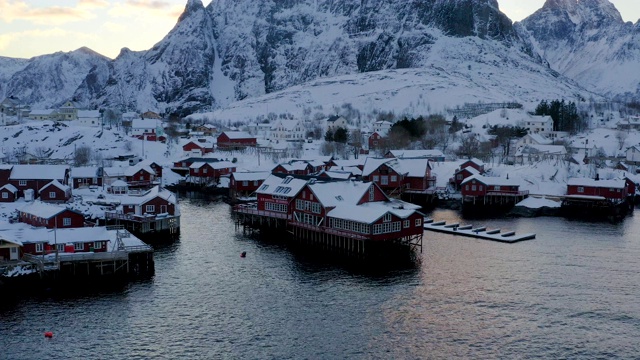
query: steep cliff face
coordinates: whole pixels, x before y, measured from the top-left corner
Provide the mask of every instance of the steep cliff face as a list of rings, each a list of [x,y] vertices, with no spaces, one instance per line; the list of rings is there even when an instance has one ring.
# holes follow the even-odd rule
[[[547,60],[552,68],[565,75],[574,79],[583,85],[610,96],[627,97],[640,97],[640,35],[638,24],[625,23],[614,5],[607,0],[547,0],[542,9],[515,25],[516,30],[537,52]]]

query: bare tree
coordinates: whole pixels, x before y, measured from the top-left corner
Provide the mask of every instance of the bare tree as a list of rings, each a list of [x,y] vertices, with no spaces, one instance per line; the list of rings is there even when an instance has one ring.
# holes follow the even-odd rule
[[[320,151],[323,156],[334,155],[335,155],[336,151],[336,147],[334,142],[326,141],[325,140],[320,147]]]
[[[74,162],[75,166],[83,166],[87,165],[90,161],[92,156],[92,149],[90,146],[84,145],[83,146],[77,147],[74,152]]]
[[[622,150],[624,146],[626,140],[628,136],[628,135],[626,132],[622,131],[617,131],[615,136],[619,146],[619,150]]]
[[[131,140],[126,140],[124,144],[124,149],[127,151],[131,151],[133,147],[132,142]]]
[[[41,161],[46,159],[49,158],[50,154],[53,153],[51,149],[44,146],[39,146],[34,149],[34,155],[37,159]]]

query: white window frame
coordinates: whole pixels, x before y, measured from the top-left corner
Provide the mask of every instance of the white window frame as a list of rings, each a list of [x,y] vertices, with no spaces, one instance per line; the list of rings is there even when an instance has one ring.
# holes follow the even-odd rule
[[[64,252],[64,250],[65,244],[57,244],[56,247],[58,251],[60,251]]]
[[[49,194],[49,198],[54,199],[56,198],[56,192],[52,191],[50,191]]]
[[[19,186],[26,186],[27,184],[27,180],[19,180]]]
[[[94,244],[94,249],[101,249],[102,247],[102,242],[98,241],[95,241]]]
[[[577,192],[580,193],[584,193],[584,187],[582,186],[578,186],[577,188]]]
[[[85,249],[84,244],[85,243],[76,242],[78,243],[74,243],[74,250],[83,250]]]
[[[63,226],[71,226],[71,218],[63,218]]]
[[[390,178],[390,182],[396,182],[398,181],[397,176],[398,175],[392,175]]]
[[[154,213],[155,211],[155,205],[146,205],[145,208],[145,212],[148,213]]]
[[[35,246],[35,252],[38,253],[42,253],[44,250],[44,244],[42,243],[36,243]]]
[[[7,199],[9,198],[8,194],[9,196],[8,192],[4,192],[2,193],[2,197],[3,199]]]
[[[404,226],[402,227],[406,228],[409,228],[410,226],[410,220],[406,219],[408,220],[404,220]]]
[[[383,175],[382,177],[381,175],[380,181],[381,185],[389,185],[389,177],[387,175]]]
[[[384,216],[384,220],[382,221],[386,222],[390,222],[391,220],[391,215],[390,213],[386,213]]]
[[[415,218],[415,227],[420,227],[422,224],[422,220],[421,218],[417,218],[416,220]]]

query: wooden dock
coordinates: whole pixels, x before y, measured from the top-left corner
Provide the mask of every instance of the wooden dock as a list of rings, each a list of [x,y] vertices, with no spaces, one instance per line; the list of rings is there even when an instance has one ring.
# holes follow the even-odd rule
[[[524,234],[518,235],[513,231],[501,232],[501,229],[492,229],[490,230],[485,227],[473,227],[473,225],[464,225],[462,226],[458,223],[448,224],[444,221],[435,222],[431,219],[424,219],[424,230],[438,232],[487,240],[506,243],[514,243],[528,240],[535,239],[536,234]]]

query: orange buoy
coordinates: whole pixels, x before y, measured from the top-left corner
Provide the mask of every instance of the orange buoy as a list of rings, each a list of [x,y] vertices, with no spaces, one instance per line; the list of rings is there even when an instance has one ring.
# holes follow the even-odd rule
[[[44,336],[47,338],[52,338],[53,336],[53,332],[49,331],[48,331],[44,333]]]

